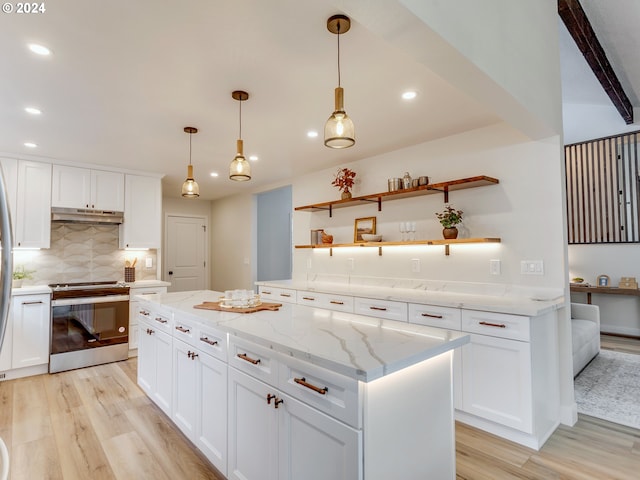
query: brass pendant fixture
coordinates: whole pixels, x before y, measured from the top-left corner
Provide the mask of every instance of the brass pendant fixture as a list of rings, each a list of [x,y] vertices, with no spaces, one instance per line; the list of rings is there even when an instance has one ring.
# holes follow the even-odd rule
[[[193,167],[191,163],[191,139],[192,135],[198,132],[197,128],[193,127],[184,127],[184,132],[189,134],[189,163],[188,168],[187,177],[182,186],[182,196],[186,198],[195,198],[199,197],[199,187],[197,183],[194,178],[193,171]]]
[[[341,87],[340,54],[340,35],[349,31],[350,27],[350,19],[344,15],[333,15],[327,21],[327,29],[332,33],[337,35],[338,43],[338,86],[335,90],[335,110],[325,124],[324,135],[324,143],[326,147],[337,149],[347,148],[355,145],[355,137],[354,124],[344,110],[344,91]]]
[[[239,101],[239,137],[237,141],[237,153],[229,168],[229,179],[236,181],[247,181],[251,179],[251,168],[249,163],[245,158],[243,154],[242,125],[242,111],[241,106],[243,101],[245,101],[249,98],[249,94],[247,92],[239,90],[232,92],[232,99]]]

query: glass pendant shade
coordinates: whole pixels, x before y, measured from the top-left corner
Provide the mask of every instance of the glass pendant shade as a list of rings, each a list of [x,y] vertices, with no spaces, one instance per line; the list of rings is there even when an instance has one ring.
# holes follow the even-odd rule
[[[335,89],[335,110],[325,124],[324,135],[324,142],[327,147],[338,149],[350,147],[355,144],[355,137],[354,124],[344,110],[343,101],[343,90],[340,86]]]
[[[182,196],[188,198],[195,198],[199,197],[199,188],[198,183],[194,180],[193,171],[193,165],[188,165],[188,170],[187,177],[185,181],[182,186]]]
[[[191,141],[192,135],[198,132],[198,129],[194,127],[184,127],[184,132],[189,134],[189,161],[188,168],[187,177],[182,186],[181,195],[186,198],[195,198],[199,197],[199,187],[197,183],[194,178],[193,169],[191,162]]]
[[[229,169],[229,179],[236,181],[247,181],[251,179],[251,168],[249,162],[245,158],[243,154],[243,142],[240,138],[237,142],[237,153],[234,159],[231,163]]]

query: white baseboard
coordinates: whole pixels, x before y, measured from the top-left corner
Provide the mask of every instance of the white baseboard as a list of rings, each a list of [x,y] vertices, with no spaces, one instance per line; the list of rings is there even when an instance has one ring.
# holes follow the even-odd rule
[[[619,326],[615,325],[603,324],[601,323],[600,329],[601,333],[610,333],[624,335],[636,336],[640,337],[640,328],[626,327]]]
[[[46,364],[39,365],[33,366],[10,370],[5,371],[0,373],[4,375],[4,377],[0,379],[0,381],[11,380],[20,378],[48,373],[49,364]]]

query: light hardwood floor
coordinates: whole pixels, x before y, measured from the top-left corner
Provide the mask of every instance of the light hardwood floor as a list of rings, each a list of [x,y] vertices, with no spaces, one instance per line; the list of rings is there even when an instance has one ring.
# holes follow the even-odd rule
[[[68,480],[134,479],[217,480],[223,478],[136,385],[136,359],[51,375],[44,375],[0,383],[0,434],[8,445],[11,456],[11,480],[63,479]],[[579,423],[572,428],[561,426],[539,452],[512,443],[462,424],[456,425],[457,479],[474,480],[529,479],[533,480],[562,479],[596,480],[611,479],[637,479],[640,471],[640,431],[580,415]]]
[[[633,337],[628,337],[613,335],[601,334],[601,348],[625,353],[640,354],[640,339]]]

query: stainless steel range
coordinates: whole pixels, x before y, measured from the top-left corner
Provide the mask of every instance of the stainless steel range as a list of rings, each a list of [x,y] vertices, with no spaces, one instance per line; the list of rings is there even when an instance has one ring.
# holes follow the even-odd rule
[[[100,282],[49,284],[52,290],[51,341],[49,371],[51,373],[127,359],[128,355],[129,307],[129,286],[113,281]]]

